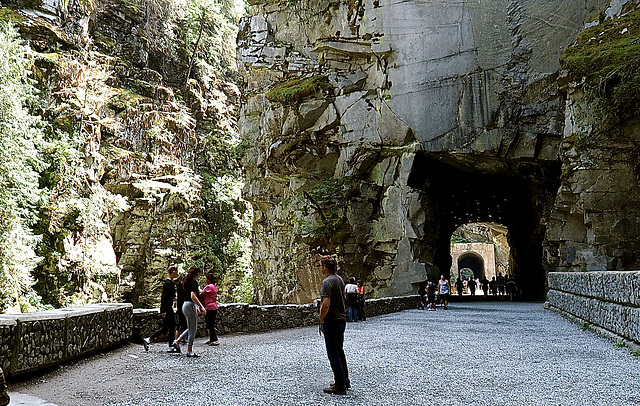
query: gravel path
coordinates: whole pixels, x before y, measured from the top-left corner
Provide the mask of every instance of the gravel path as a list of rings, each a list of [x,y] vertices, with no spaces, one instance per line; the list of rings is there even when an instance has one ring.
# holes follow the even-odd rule
[[[635,357],[625,348],[618,348],[610,341],[567,321],[555,313],[544,310],[541,303],[478,302],[474,303],[453,303],[448,311],[411,310],[347,324],[345,347],[353,387],[346,396],[326,395],[321,390],[333,379],[322,341],[315,326],[261,334],[220,336],[220,347],[205,347],[203,338],[197,339],[195,347],[202,357],[189,359],[182,355],[164,354],[165,344],[154,344],[147,354],[141,346],[133,344],[68,365],[38,378],[10,385],[11,405],[71,406],[236,405],[500,405],[640,405],[640,357]]]

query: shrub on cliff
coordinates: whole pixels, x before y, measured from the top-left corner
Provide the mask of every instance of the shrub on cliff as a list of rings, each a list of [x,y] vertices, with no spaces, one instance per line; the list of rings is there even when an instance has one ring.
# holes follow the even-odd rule
[[[584,80],[584,89],[596,108],[600,115],[598,122],[605,125],[609,123],[628,119],[640,113],[640,94],[637,90],[640,86],[640,9],[635,9],[620,17],[604,20],[600,23],[584,30],[578,37],[576,43],[561,56],[561,64],[578,81]]]

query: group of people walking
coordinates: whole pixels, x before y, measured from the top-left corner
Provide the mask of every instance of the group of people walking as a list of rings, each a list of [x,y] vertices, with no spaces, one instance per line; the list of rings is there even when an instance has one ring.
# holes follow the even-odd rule
[[[425,309],[426,305],[429,311],[436,311],[436,302],[442,303],[444,309],[447,310],[448,308],[449,297],[452,291],[450,282],[446,279],[444,275],[442,275],[436,284],[432,280],[428,280],[426,284],[422,284],[419,286],[418,299],[418,309]]]
[[[459,276],[455,283],[456,291],[460,297],[466,289],[471,296],[475,296],[478,288],[481,289],[485,297],[491,295],[495,296],[508,297],[511,301],[517,296],[518,290],[517,286],[513,277],[508,274],[506,278],[499,272],[497,277],[493,276],[491,280],[489,280],[484,276],[479,280],[473,278],[463,281]]]
[[[180,278],[177,267],[172,265],[167,270],[168,276],[164,283],[161,297],[160,312],[163,322],[162,328],[155,332],[149,337],[143,339],[144,348],[147,352],[151,343],[159,337],[165,335],[168,343],[167,353],[182,353],[180,345],[185,339],[187,343],[187,357],[195,357],[199,356],[192,350],[197,330],[198,318],[201,314],[205,316],[206,326],[210,336],[207,344],[213,346],[219,345],[216,331],[216,320],[218,307],[217,298],[218,293],[217,278],[211,272],[205,276],[205,286],[200,290],[198,280],[203,271],[197,266],[191,266],[184,278]],[[178,305],[175,312],[173,308],[174,301]],[[175,313],[178,317],[178,326],[176,326]],[[174,279],[178,279],[177,288],[174,284]]]
[[[478,281],[472,278],[467,281],[462,281],[460,277],[455,281],[455,291],[460,297],[467,289],[471,296],[475,296],[477,288],[480,287],[487,298],[489,295],[507,297],[511,300],[515,299],[518,293],[518,289],[514,279],[510,276],[504,277],[500,272],[497,277],[492,277],[491,282],[485,277]],[[418,309],[426,309],[435,311],[437,302],[442,304],[444,309],[448,309],[448,304],[449,298],[452,293],[451,283],[442,274],[440,279],[437,283],[430,280],[420,284],[418,290]]]

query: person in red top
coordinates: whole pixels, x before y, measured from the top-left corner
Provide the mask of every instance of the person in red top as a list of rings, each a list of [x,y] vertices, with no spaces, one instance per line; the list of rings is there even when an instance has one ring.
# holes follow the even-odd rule
[[[357,283],[358,310],[357,312],[358,318],[358,320],[362,320],[362,321],[366,320],[365,309],[365,289],[363,285],[362,280],[358,280]]]
[[[210,340],[206,343],[211,346],[215,346],[220,345],[215,331],[218,306],[217,299],[218,292],[217,279],[212,273],[206,274],[206,283],[204,288],[200,292],[200,296],[206,310],[206,317],[205,315],[206,326],[210,335]]]

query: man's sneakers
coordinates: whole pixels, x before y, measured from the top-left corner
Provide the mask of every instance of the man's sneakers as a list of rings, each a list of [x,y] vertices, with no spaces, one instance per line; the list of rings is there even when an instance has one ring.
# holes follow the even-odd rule
[[[188,352],[186,355],[186,357],[192,358],[197,357],[199,357],[199,355],[195,353],[191,352]]]
[[[219,341],[214,341],[212,342],[211,342],[206,343],[210,346],[216,346],[220,345]]]
[[[346,395],[346,388],[342,387],[339,387],[334,384],[335,385],[331,385],[328,387],[323,389],[324,393],[339,395]]]
[[[143,344],[145,351],[149,351],[150,342],[150,338],[143,338]]]
[[[181,349],[179,344],[174,341],[172,344],[172,346],[175,351],[172,352],[181,353]]]

